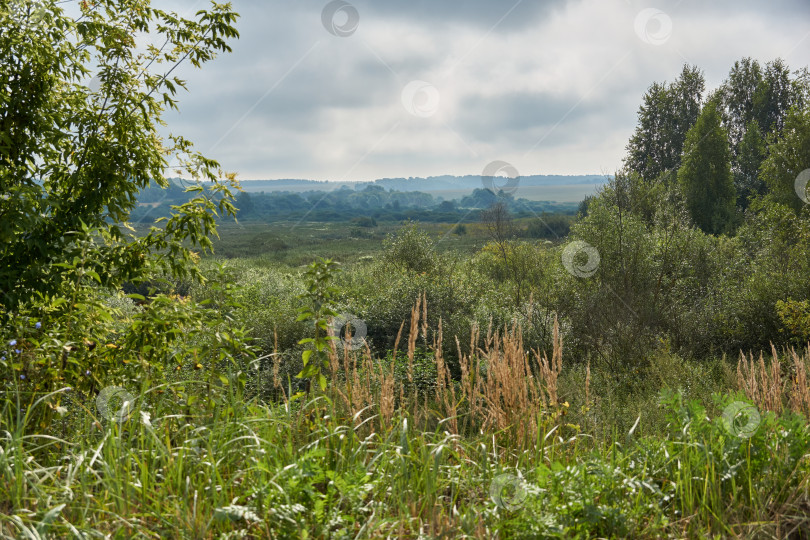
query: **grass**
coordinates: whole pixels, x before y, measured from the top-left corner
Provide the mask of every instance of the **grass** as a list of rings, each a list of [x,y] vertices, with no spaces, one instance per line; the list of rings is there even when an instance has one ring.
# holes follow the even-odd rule
[[[10,394],[3,401],[0,441],[0,533],[5,538],[79,537],[146,538],[470,538],[705,537],[807,538],[809,528],[810,433],[805,417],[787,409],[797,400],[787,384],[777,399],[786,406],[777,413],[761,407],[755,429],[744,432],[721,414],[737,401],[748,403],[740,392],[693,401],[674,391],[657,392],[656,411],[643,411],[627,430],[601,431],[591,415],[605,393],[598,374],[567,369],[557,328],[552,352],[524,351],[519,328],[488,331],[486,345],[462,357],[460,379],[451,378],[441,356],[442,331],[426,328],[426,306],[419,302],[401,336],[402,349],[381,360],[367,350],[331,349],[331,382],[325,393],[300,394],[278,376],[278,357],[252,374],[244,391],[233,376],[212,407],[181,406],[173,396],[174,387],[201,388],[195,395],[204,401],[206,381],[195,381],[193,374],[141,392],[121,422],[101,416],[92,400],[75,398],[62,419],[46,434],[28,423],[31,411],[20,414]],[[403,384],[420,378],[413,367],[424,352],[430,351],[437,382],[427,387]],[[277,401],[258,400],[260,383],[281,389]],[[576,387],[584,391],[585,401],[574,405],[562,401]],[[740,374],[750,387],[750,375],[742,366]],[[793,357],[805,367],[810,358]]]
[[[214,253],[211,259],[253,259],[256,264],[280,263],[295,267],[309,264],[315,257],[326,257],[343,262],[354,262],[364,257],[373,257],[381,252],[383,239],[389,234],[397,232],[402,226],[401,222],[379,222],[377,227],[359,227],[349,222],[305,222],[243,223],[224,222],[218,225],[219,239],[214,239]],[[437,252],[452,251],[473,254],[490,240],[485,226],[479,223],[465,223],[466,235],[453,234],[455,223],[420,223],[420,228],[426,231],[436,242]],[[515,219],[515,227],[525,229],[532,218]],[[135,230],[143,233],[147,227],[137,225]]]

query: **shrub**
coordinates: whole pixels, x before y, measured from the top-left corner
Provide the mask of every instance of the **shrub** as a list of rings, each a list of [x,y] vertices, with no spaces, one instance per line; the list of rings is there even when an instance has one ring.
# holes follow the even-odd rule
[[[541,216],[530,221],[527,227],[525,234],[528,238],[545,239],[553,239],[555,240],[563,238],[569,234],[572,220],[570,216],[559,214],[548,214],[544,212]]]
[[[435,246],[433,242],[425,232],[420,230],[417,223],[409,221],[394,234],[390,234],[383,242],[384,253],[383,257],[387,263],[402,271],[417,273],[432,272],[436,267]]]

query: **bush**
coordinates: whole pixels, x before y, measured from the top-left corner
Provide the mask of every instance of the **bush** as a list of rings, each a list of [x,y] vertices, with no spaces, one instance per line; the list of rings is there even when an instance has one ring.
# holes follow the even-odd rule
[[[288,350],[296,348],[298,341],[307,335],[308,329],[306,324],[297,320],[299,303],[296,298],[305,291],[299,272],[289,270],[282,266],[260,267],[247,260],[237,260],[228,261],[228,268],[232,274],[234,282],[240,286],[236,299],[241,306],[238,314],[239,320],[250,328],[250,336],[256,340],[260,356],[271,354],[277,345],[280,350]],[[202,299],[206,296],[205,290],[198,290],[196,294]]]
[[[557,240],[565,237],[569,234],[572,220],[572,217],[561,214],[548,214],[544,212],[539,218],[534,219],[529,222],[525,235],[530,238],[543,239],[552,239]]]
[[[404,321],[403,340],[407,334],[411,317],[411,311],[417,299],[424,293],[427,299],[428,326],[435,332],[441,318],[444,336],[443,351],[452,359],[457,358],[457,350],[453,336],[458,336],[463,345],[469,341],[470,324],[476,307],[487,286],[470,269],[449,254],[443,254],[435,259],[435,272],[415,274],[411,271],[394,271],[385,260],[357,267],[339,277],[337,284],[342,292],[338,311],[345,311],[362,319],[367,325],[367,339],[375,352],[382,356],[393,347],[400,326]],[[401,340],[400,351],[406,343]]]
[[[388,235],[383,244],[385,261],[399,270],[416,273],[432,272],[436,268],[435,245],[428,235],[418,227],[417,223],[409,221],[395,234]]]

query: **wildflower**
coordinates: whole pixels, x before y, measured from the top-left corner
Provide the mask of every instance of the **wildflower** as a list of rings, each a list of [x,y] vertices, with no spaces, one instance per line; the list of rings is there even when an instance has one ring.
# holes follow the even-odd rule
[[[22,353],[21,352],[21,350],[19,349],[15,349],[15,353],[18,354]]]
[[[5,356],[1,356],[0,359],[0,360],[5,361],[6,359],[6,357]]]
[[[21,374],[20,377],[21,380],[25,380],[26,378],[24,374]]]
[[[90,370],[86,370],[85,374],[88,376],[91,374]]]
[[[41,326],[41,322],[36,322],[35,324],[35,328],[38,329],[40,329],[42,325]]]
[[[13,346],[17,345],[17,341],[18,340],[14,339],[9,342],[10,347],[11,346]]]

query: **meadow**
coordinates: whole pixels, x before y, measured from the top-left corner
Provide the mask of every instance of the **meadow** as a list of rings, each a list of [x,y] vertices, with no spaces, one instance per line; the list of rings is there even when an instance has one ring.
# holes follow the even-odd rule
[[[352,538],[756,537],[801,538],[807,534],[810,393],[806,378],[810,352],[787,343],[764,356],[692,355],[663,340],[616,368],[572,340],[571,317],[547,309],[556,281],[583,286],[563,265],[564,241],[510,240],[506,260],[483,224],[473,224],[460,236],[445,224],[382,223],[370,238],[354,238],[351,225],[304,223],[266,226],[222,226],[213,253],[197,263],[209,281],[203,284],[168,279],[151,281],[147,297],[128,290],[98,297],[93,313],[109,312],[77,353],[97,360],[81,365],[111,365],[106,376],[89,369],[78,386],[43,396],[35,379],[35,355],[54,354],[55,321],[30,319],[13,334],[23,374],[5,384],[0,472],[5,517],[0,521],[4,537],[288,538],[293,537]],[[331,339],[323,342],[325,387],[298,377],[314,320],[321,317]],[[310,263],[314,256],[334,258],[341,266],[318,264],[337,317],[314,314],[311,321],[297,317],[316,281]],[[514,304],[517,281],[509,275],[515,265],[532,273],[524,304]],[[150,350],[161,357],[159,375],[149,361]],[[137,344],[140,355],[115,355]],[[190,314],[205,310],[203,327]],[[38,433],[40,421],[51,427]]]
[[[764,64],[747,57],[735,63],[721,86],[707,92],[704,72],[688,64],[671,82],[653,83],[644,95],[622,165],[592,197],[573,190],[560,202],[522,197],[519,173],[507,162],[493,161],[482,170],[480,187],[455,202],[375,185],[329,192],[247,194],[234,173],[163,129],[185,83],[176,67],[198,68],[226,52],[239,36],[232,4],[215,3],[187,17],[163,10],[146,0],[94,2],[3,2],[0,16],[0,538],[191,538],[810,538],[810,73],[777,59]],[[357,11],[347,2],[329,2],[319,17],[302,17],[337,40],[355,32]],[[426,112],[395,92],[389,99],[410,114]],[[497,171],[510,172],[503,189],[494,187]],[[349,24],[329,19],[341,8],[349,12]]]

